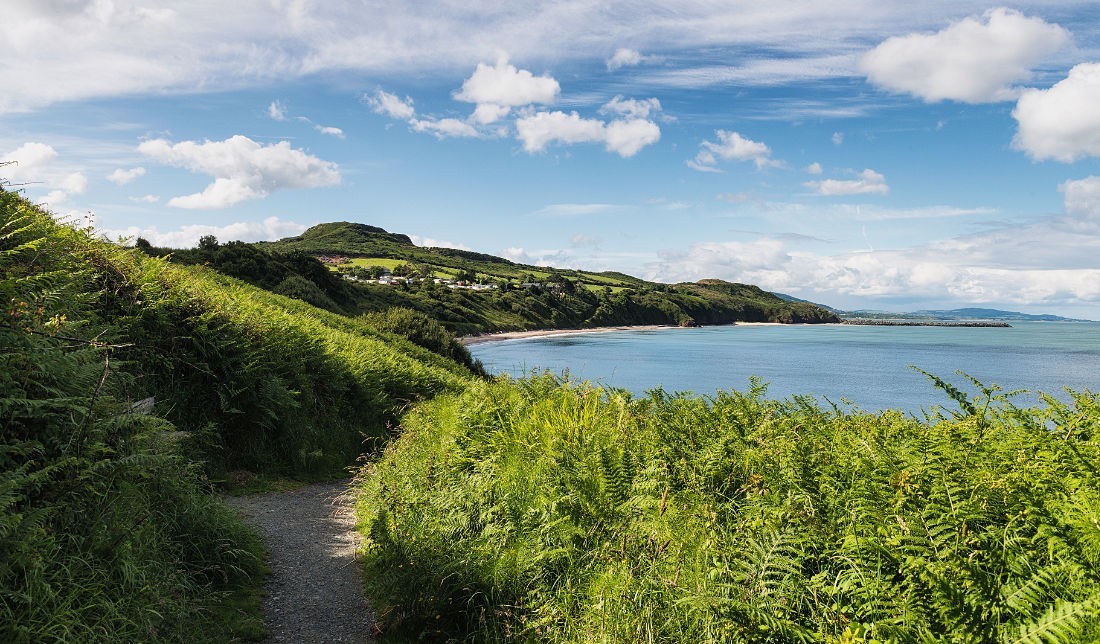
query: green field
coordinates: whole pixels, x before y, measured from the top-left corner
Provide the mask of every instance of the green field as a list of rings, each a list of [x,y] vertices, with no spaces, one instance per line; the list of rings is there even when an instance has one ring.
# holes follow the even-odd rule
[[[356,257],[349,259],[346,265],[366,268],[373,266],[380,266],[392,271],[393,269],[408,263],[400,259],[384,258]],[[338,266],[333,268],[339,270]]]

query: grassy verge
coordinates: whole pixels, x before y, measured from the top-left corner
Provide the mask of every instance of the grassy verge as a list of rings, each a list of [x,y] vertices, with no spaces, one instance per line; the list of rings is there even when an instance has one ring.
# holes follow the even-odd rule
[[[546,377],[473,384],[465,393],[444,396],[419,406],[404,420],[404,432],[366,472],[359,507],[369,588],[384,628],[399,637],[472,641],[645,642],[939,641],[1076,642],[1100,639],[1100,442],[1100,397],[1079,393],[1071,407],[1052,400],[1045,409],[1019,409],[987,388],[974,400],[946,385],[962,409],[921,421],[896,413],[866,414],[853,410],[822,409],[808,399],[767,400],[762,387],[705,398],[655,392],[644,398]]]

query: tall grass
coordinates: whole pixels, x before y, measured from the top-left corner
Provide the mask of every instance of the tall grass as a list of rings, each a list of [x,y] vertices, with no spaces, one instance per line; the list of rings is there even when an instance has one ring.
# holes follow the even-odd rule
[[[1076,393],[1070,406],[1053,400],[1043,409],[1020,409],[989,387],[973,399],[953,389],[961,410],[920,420],[894,412],[867,414],[854,409],[823,409],[810,399],[768,400],[761,385],[708,398],[655,391],[645,397],[541,376],[472,384],[468,391],[425,402],[404,419],[404,432],[364,474],[359,508],[366,549],[367,584],[385,628],[399,637],[480,641],[641,642],[937,641],[1076,642],[1100,639],[1100,444],[1100,396]]]
[[[205,490],[197,470],[178,455],[175,427],[134,404],[135,373],[118,355],[126,350],[112,327],[96,310],[101,276],[86,260],[89,241],[85,233],[61,226],[17,196],[0,190],[0,477],[0,641],[200,641],[257,635],[263,630],[253,614],[230,609],[226,599],[250,588],[262,573],[262,548],[257,537],[227,508]]]

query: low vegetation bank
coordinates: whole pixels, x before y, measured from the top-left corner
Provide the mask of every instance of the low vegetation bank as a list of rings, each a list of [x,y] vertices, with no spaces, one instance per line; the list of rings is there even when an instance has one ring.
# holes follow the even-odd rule
[[[1082,642],[1100,640],[1100,396],[1078,393],[1069,407],[1051,399],[1045,409],[1018,409],[988,388],[974,400],[941,381],[961,410],[920,421],[896,412],[877,414],[820,407],[810,399],[767,400],[763,386],[708,398],[654,392],[638,399],[625,392],[539,377],[474,383],[467,391],[426,402],[405,418],[403,432],[363,477],[360,507],[368,586],[384,628],[410,640],[608,642],[811,642],[908,641]]]

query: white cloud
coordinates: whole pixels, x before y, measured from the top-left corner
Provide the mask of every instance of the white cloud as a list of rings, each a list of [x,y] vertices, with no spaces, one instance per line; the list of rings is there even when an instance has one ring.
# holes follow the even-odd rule
[[[621,95],[617,95],[610,101],[601,107],[599,111],[602,114],[613,114],[635,119],[648,119],[652,113],[660,112],[662,108],[660,102],[657,98],[651,98],[639,100],[635,99],[624,99]]]
[[[477,105],[471,118],[478,123],[484,125],[490,124],[498,121],[508,115],[511,111],[511,107],[489,103],[483,103]]]
[[[1092,220],[1100,223],[1100,176],[1091,176],[1083,179],[1066,181],[1059,186],[1059,190],[1064,194],[1064,201],[1066,213],[1071,216]]]
[[[1029,89],[1022,94],[1012,114],[1020,126],[1012,144],[1036,159],[1055,159],[1066,163],[1088,156],[1100,156],[1100,63],[1078,64],[1071,69],[1067,77],[1047,90]]]
[[[833,133],[831,139],[834,145],[838,146],[842,144],[844,140],[844,134],[838,131]]]
[[[424,237],[416,235],[409,236],[415,246],[442,248],[449,248],[461,250],[471,250],[468,246],[450,241],[434,239],[429,237]]]
[[[60,190],[70,194],[82,194],[87,190],[88,182],[87,177],[82,173],[77,172],[66,175],[58,184]]]
[[[1100,303],[1100,270],[1089,268],[1006,267],[991,264],[987,258],[970,255],[955,239],[910,249],[851,252],[829,255],[793,250],[782,239],[766,238],[754,241],[705,242],[693,245],[685,251],[665,253],[660,262],[650,266],[650,276],[670,281],[713,277],[758,285],[767,290],[817,294],[821,298],[854,298],[866,307],[869,298],[952,301],[968,304],[988,304],[1062,305],[1085,302]],[[963,241],[962,246],[997,244],[999,240],[983,237]],[[1011,245],[999,249],[999,253],[1018,253],[1020,248]]]
[[[719,160],[752,161],[759,168],[777,165],[775,161],[770,158],[771,150],[766,144],[746,138],[737,132],[722,130],[716,130],[717,141],[703,141],[700,145],[701,149],[693,159],[686,162],[688,166],[699,171],[710,172],[719,172],[718,166]]]
[[[943,15],[985,10],[990,4],[971,0],[942,3],[850,3],[684,2],[671,10],[664,3],[603,3],[553,0],[537,3],[458,3],[435,0],[379,0],[365,4],[341,0],[310,2],[299,0],[195,0],[172,3],[125,0],[70,1],[6,0],[0,28],[0,74],[6,89],[0,96],[0,112],[35,109],[56,102],[105,97],[221,91],[231,88],[258,87],[336,71],[350,71],[372,78],[425,77],[434,73],[458,74],[501,49],[522,60],[551,62],[564,68],[575,62],[590,62],[594,51],[607,51],[607,42],[624,43],[637,50],[739,52],[766,49],[776,52],[739,83],[765,83],[854,76],[854,48],[897,32],[900,24],[911,30],[940,28]],[[1053,12],[1083,7],[1079,2],[1042,3]]]
[[[164,139],[149,140],[140,144],[138,150],[150,158],[165,164],[212,176],[215,180],[199,193],[171,198],[168,202],[169,206],[191,209],[204,208],[224,208],[246,200],[262,198],[274,191],[282,189],[309,188],[336,185],[341,179],[338,166],[291,147],[289,142],[284,141],[269,145],[262,145],[242,135],[237,135],[223,141],[186,141],[174,144]]]
[[[374,95],[364,95],[363,99],[377,113],[385,115],[391,118],[404,120],[411,119],[415,116],[415,110],[412,99],[408,97],[404,99],[378,88]]]
[[[72,195],[86,192],[88,185],[87,176],[82,172],[59,167],[54,163],[58,156],[56,149],[49,145],[37,142],[28,142],[15,149],[0,156],[0,164],[0,178],[5,178],[11,181],[28,183],[32,188],[43,188],[48,191],[44,196],[31,199],[36,203],[55,207],[68,201]]]
[[[15,149],[1,156],[0,163],[11,163],[3,167],[3,173],[13,180],[39,179],[38,174],[59,155],[52,146],[37,142],[28,142]]]
[[[430,133],[440,139],[451,137],[478,137],[480,134],[477,129],[465,122],[454,118],[448,118],[437,120],[428,120],[414,119],[410,120],[410,124],[415,131]]]
[[[626,120],[616,120],[609,123],[605,129],[605,141],[607,150],[618,154],[623,157],[630,157],[634,155],[646,146],[657,142],[660,138],[660,128],[653,122],[640,118]]]
[[[643,148],[659,140],[661,131],[657,125],[644,119],[617,120],[607,123],[597,119],[582,118],[575,111],[568,114],[559,111],[549,112],[539,112],[516,120],[517,138],[523,142],[525,151],[533,153],[543,151],[551,143],[573,144],[591,142],[603,142],[606,149],[623,157],[631,157]]]
[[[859,173],[859,178],[852,180],[843,180],[829,179],[804,183],[805,186],[814,190],[816,194],[824,196],[842,196],[862,194],[889,194],[889,188],[883,175],[870,169],[866,169]]]
[[[1001,7],[987,11],[982,19],[972,16],[959,21],[934,34],[912,34],[889,38],[866,54],[860,61],[860,67],[872,83],[893,91],[908,93],[930,102],[953,100],[971,103],[995,102],[1014,99],[1020,92],[1012,84],[1030,79],[1032,68],[1068,43],[1071,37],[1065,29],[1036,17],[1026,17],[1017,11]]]
[[[886,298],[892,301],[934,301],[964,304],[1021,305],[1032,307],[1086,307],[1100,311],[1100,272],[1094,259],[1100,254],[1100,176],[1091,176],[1063,183],[1059,188],[1064,195],[1065,214],[934,241],[904,249],[861,250],[827,254],[797,250],[798,240],[775,236],[749,241],[717,241],[694,244],[685,249],[663,253],[660,261],[649,266],[647,275],[669,281],[713,277],[756,284],[770,290],[801,293],[818,300],[841,305],[839,299],[864,307],[873,305],[873,298]],[[947,217],[971,214],[994,214],[986,210],[936,206],[899,211],[863,207],[864,220],[875,220],[914,217]],[[854,210],[858,217],[859,206],[844,205],[840,214]]]
[[[607,70],[614,71],[623,67],[636,66],[654,59],[655,57],[642,55],[638,50],[626,48],[619,48],[615,52],[606,62]]]
[[[345,133],[341,128],[316,124],[314,124],[314,129],[323,134],[341,139],[345,139]]]
[[[558,111],[553,112],[541,112],[516,120],[517,137],[523,142],[525,151],[539,152],[552,142],[575,143],[601,141],[604,135],[604,124],[601,120],[581,118],[575,111],[569,114]]]
[[[111,174],[106,177],[109,181],[118,185],[125,185],[144,175],[146,171],[144,167],[135,167],[130,169],[116,168]]]
[[[271,119],[278,121],[285,121],[287,118],[285,107],[280,101],[276,100],[271,102],[268,107],[268,114]]]
[[[508,247],[500,251],[500,256],[501,256],[515,263],[529,263],[530,259],[527,254],[524,248],[520,247]]]
[[[818,162],[813,162],[807,166],[805,170],[808,174],[817,175],[822,174],[823,170],[822,165]]]
[[[144,203],[149,204],[156,203],[160,201],[160,197],[156,195],[148,194],[143,196],[137,197],[129,197],[130,200],[136,203]]]
[[[483,124],[489,124],[503,117],[514,107],[537,104],[552,104],[560,92],[560,85],[555,79],[547,75],[535,76],[528,70],[519,69],[508,63],[507,57],[501,57],[494,67],[480,62],[471,76],[464,81],[461,89],[453,95],[456,100],[477,104],[474,118]]]
[[[304,231],[307,227],[292,221],[282,220],[276,217],[270,217],[258,222],[236,222],[221,226],[201,224],[186,225],[176,230],[160,231],[156,226],[144,227],[134,226],[122,229],[110,229],[102,231],[103,235],[110,239],[143,237],[155,246],[174,248],[188,248],[196,246],[200,237],[207,235],[213,235],[222,242],[238,240],[248,242],[269,241],[297,235]]]

